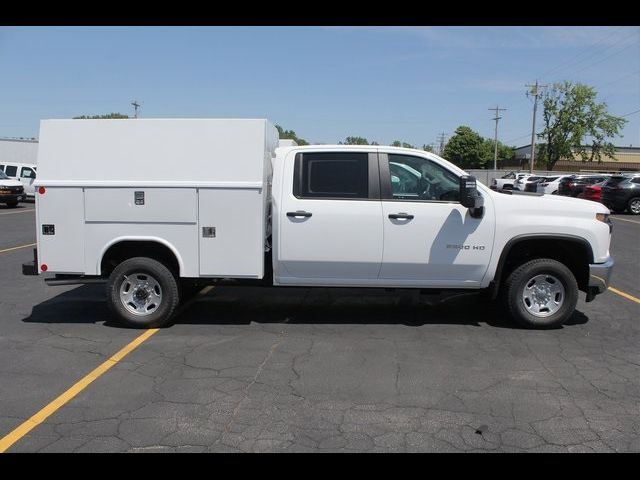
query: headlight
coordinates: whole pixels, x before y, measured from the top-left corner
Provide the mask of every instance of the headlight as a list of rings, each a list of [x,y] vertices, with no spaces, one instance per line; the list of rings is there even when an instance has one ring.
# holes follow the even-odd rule
[[[609,214],[597,213],[596,214],[596,219],[599,221],[603,222],[608,223],[609,218]]]

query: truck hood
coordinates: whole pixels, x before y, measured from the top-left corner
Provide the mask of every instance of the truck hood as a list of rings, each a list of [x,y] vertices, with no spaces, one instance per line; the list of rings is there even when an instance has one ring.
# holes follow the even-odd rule
[[[597,213],[602,213],[606,214],[610,213],[609,209],[600,203],[594,201],[564,196],[547,194],[540,196],[535,195],[507,194],[496,192],[492,192],[495,201],[501,204],[508,203],[513,208],[536,209],[542,211],[548,210],[550,215],[583,216],[587,215],[593,216]]]
[[[11,187],[22,186],[22,183],[18,181],[9,179],[0,179],[0,188],[5,187]]]

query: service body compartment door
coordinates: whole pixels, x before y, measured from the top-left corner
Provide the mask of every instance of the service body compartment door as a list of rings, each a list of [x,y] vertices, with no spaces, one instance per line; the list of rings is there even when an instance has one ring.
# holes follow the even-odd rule
[[[45,194],[37,194],[36,203],[37,218],[36,223],[38,242],[38,269],[43,264],[47,265],[49,273],[71,273],[84,274],[84,202],[83,189],[78,187],[46,187]]]
[[[309,284],[342,285],[356,283],[360,280],[373,281],[377,278],[382,257],[383,233],[377,162],[377,153],[352,152],[322,152],[298,154],[294,161],[286,162],[284,170],[285,179],[293,179],[293,188],[283,188],[280,211],[279,258],[282,269],[278,282],[286,284]]]
[[[200,275],[205,276],[243,278],[262,278],[264,274],[264,244],[265,240],[264,209],[264,194],[262,188],[233,189],[229,188],[200,188],[198,195],[199,235],[199,255]]]

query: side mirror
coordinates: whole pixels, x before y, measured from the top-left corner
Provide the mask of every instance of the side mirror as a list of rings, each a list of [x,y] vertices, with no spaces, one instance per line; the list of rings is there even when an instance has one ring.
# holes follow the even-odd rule
[[[477,181],[475,177],[468,175],[460,176],[459,183],[459,193],[460,203],[465,207],[470,209],[470,213],[472,217],[477,218],[482,217],[483,213],[483,206],[484,202],[483,198],[479,193],[477,189]]]

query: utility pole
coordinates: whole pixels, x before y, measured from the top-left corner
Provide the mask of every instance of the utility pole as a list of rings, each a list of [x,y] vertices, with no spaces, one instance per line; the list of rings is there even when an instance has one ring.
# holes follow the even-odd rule
[[[507,111],[503,108],[499,108],[497,104],[495,108],[489,108],[488,110],[495,110],[495,117],[492,119],[495,121],[494,150],[494,160],[493,171],[497,170],[497,160],[498,142],[497,137],[498,139],[498,121],[503,117],[499,116],[499,111]]]
[[[138,110],[141,105],[136,101],[138,100],[134,100],[130,103],[134,108],[134,118],[138,119]]]
[[[444,149],[445,143],[445,139],[447,135],[445,132],[442,132],[438,137],[439,144],[439,148],[438,155],[442,155]]]
[[[525,85],[531,88],[531,90],[527,92],[527,96],[532,95],[534,98],[533,119],[532,126],[531,154],[530,157],[530,173],[533,173],[534,164],[535,156],[535,127],[538,97],[541,95],[540,89],[548,87],[545,85],[539,85],[537,79],[535,85]]]

